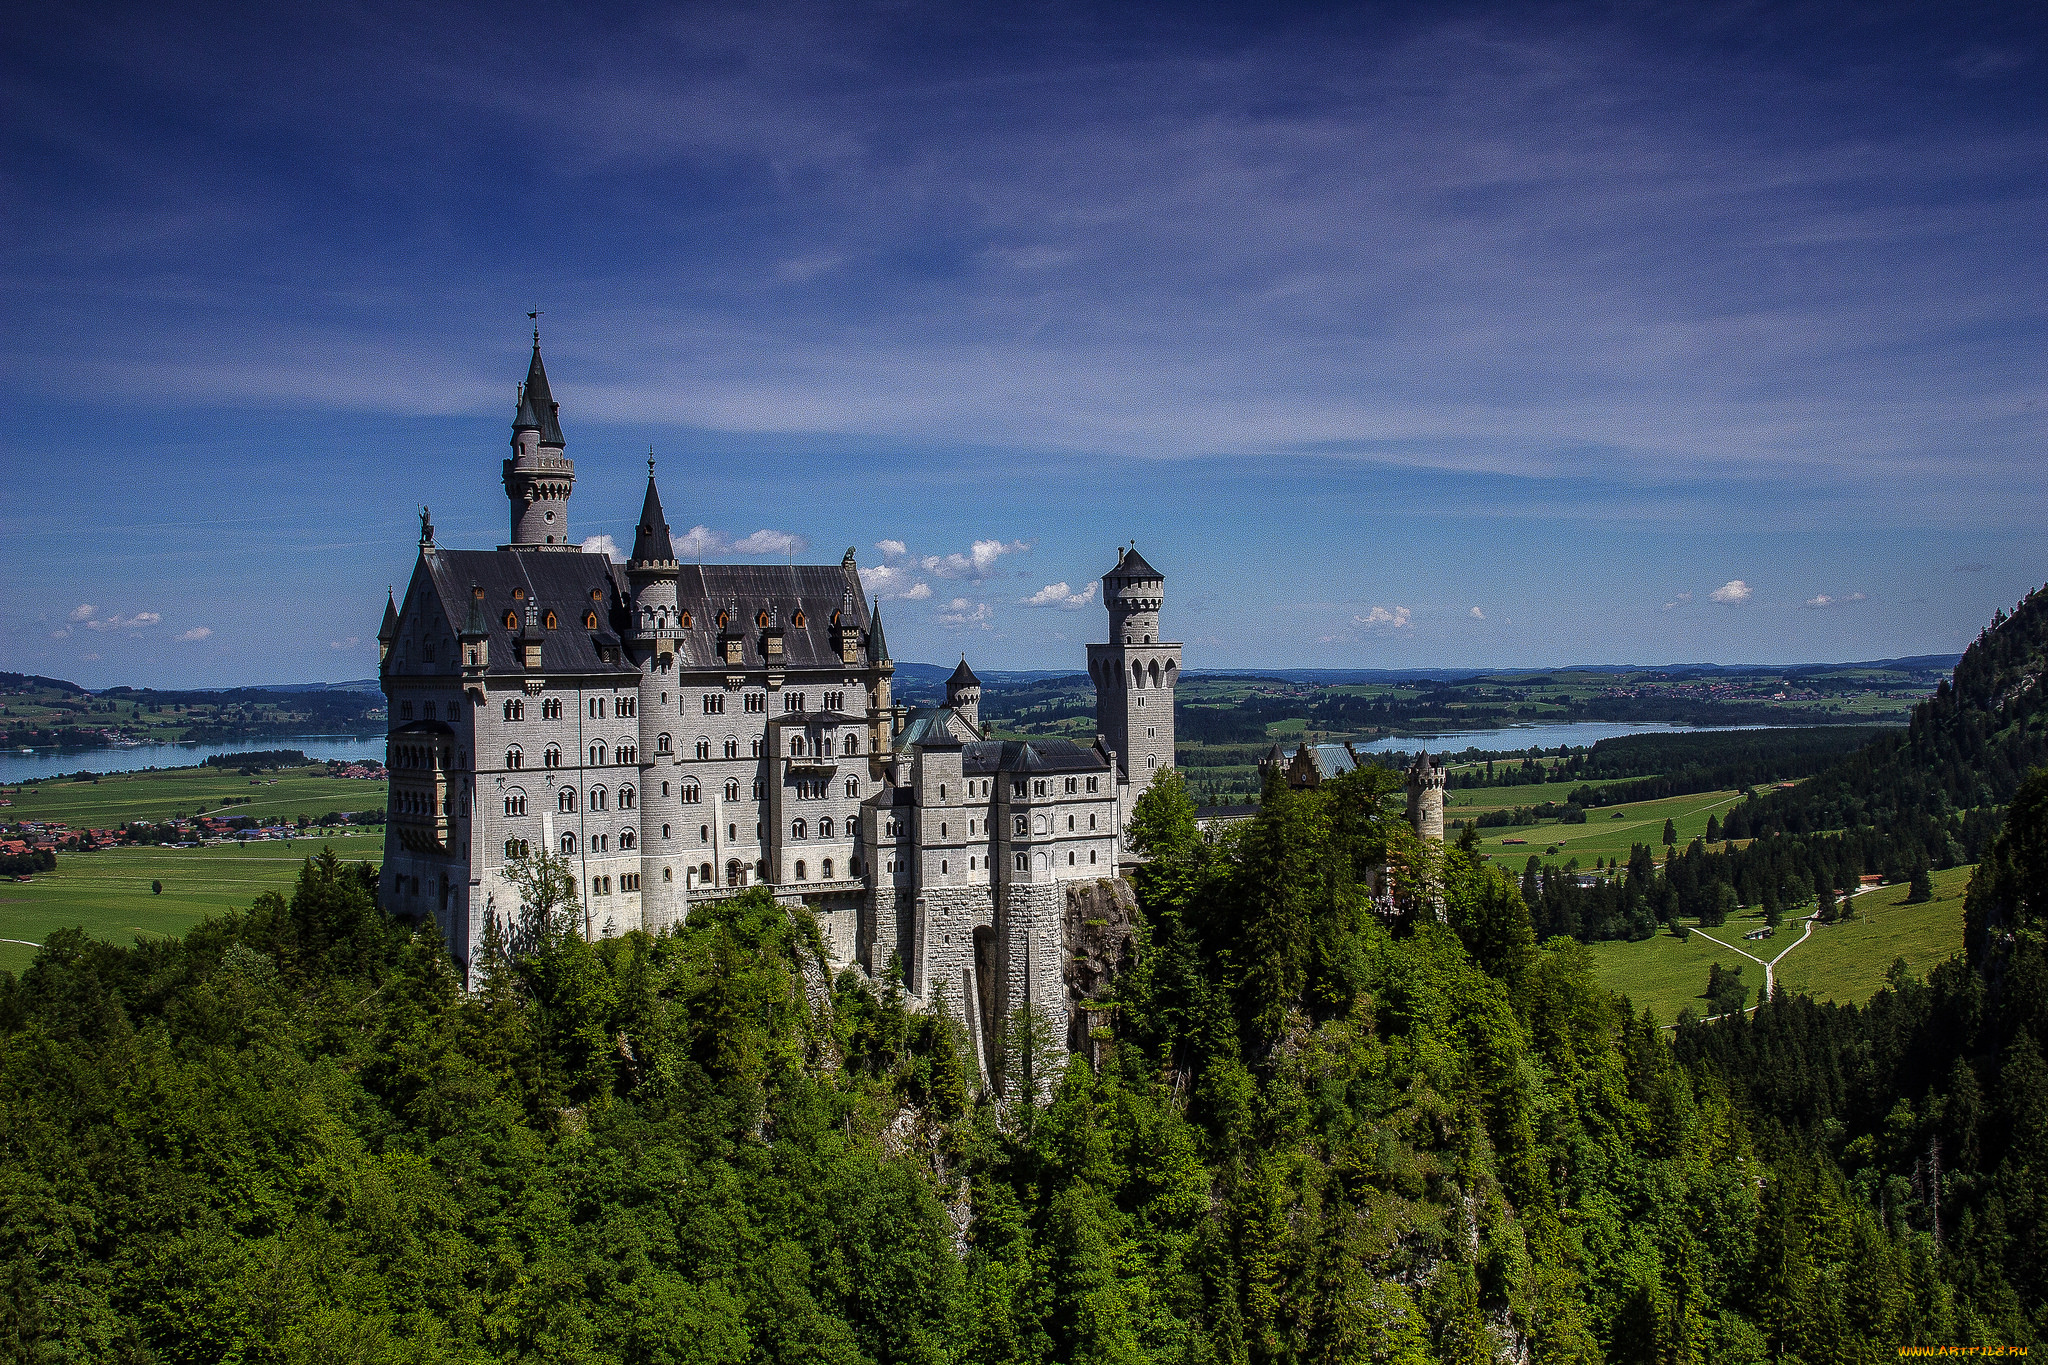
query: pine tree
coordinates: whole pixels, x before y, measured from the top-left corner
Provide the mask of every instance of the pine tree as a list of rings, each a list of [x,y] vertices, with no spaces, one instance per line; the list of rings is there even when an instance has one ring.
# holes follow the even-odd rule
[[[1673,847],[1677,842],[1677,834],[1674,820],[1667,817],[1662,836],[1662,844]]]

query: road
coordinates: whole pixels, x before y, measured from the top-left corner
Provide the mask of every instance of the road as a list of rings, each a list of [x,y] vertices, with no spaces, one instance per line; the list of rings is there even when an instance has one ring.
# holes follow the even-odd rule
[[[1762,999],[1769,1000],[1774,994],[1775,980],[1774,973],[1775,965],[1794,949],[1803,944],[1813,931],[1817,921],[1812,915],[1804,918],[1805,929],[1799,938],[1785,947],[1773,959],[1765,960],[1732,943],[1718,938],[1699,929],[1692,929],[1693,933],[1763,966],[1766,974]],[[1860,887],[1845,900],[1877,888]],[[1758,1007],[1750,1005],[1743,1013],[1752,1013]]]

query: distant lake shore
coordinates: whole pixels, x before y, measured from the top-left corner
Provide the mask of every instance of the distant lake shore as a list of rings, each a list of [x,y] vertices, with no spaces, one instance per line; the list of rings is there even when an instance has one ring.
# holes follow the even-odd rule
[[[101,774],[199,766],[207,757],[293,748],[306,754],[309,760],[382,761],[386,751],[386,737],[382,732],[369,735],[273,735],[212,743],[153,743],[115,748],[43,748],[0,752],[0,783],[10,784],[66,776],[83,770]]]

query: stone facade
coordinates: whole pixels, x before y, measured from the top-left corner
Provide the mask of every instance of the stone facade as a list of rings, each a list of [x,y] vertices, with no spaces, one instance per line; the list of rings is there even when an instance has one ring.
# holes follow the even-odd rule
[[[963,658],[941,707],[913,710],[896,703],[880,611],[863,597],[853,550],[834,566],[702,565],[677,562],[651,467],[631,556],[623,566],[569,541],[568,506],[575,478],[536,339],[503,472],[512,539],[493,551],[442,548],[424,511],[415,569],[402,597],[389,599],[380,633],[380,681],[389,706],[392,791],[382,891],[394,912],[436,918],[458,964],[472,963],[489,921],[512,922],[520,908],[505,868],[524,852],[545,848],[571,861],[585,933],[593,937],[679,924],[694,903],[760,883],[816,912],[834,962],[880,975],[894,960],[916,1001],[943,1001],[967,1023],[986,1074],[1001,1070],[1001,1033],[1020,1006],[1039,1012],[1057,1039],[1070,1036],[1063,923],[1068,885],[1116,877],[1128,803],[1173,756],[1172,702],[1181,648],[1157,637],[1164,578],[1130,549],[1104,579],[1111,642],[1088,649],[1102,725],[1094,743],[989,740],[979,727],[980,684]]]

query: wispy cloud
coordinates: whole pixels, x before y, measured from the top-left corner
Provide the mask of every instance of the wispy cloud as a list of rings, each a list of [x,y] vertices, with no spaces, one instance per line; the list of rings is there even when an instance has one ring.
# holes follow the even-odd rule
[[[1708,594],[1710,600],[1721,605],[1741,605],[1750,601],[1753,595],[1753,590],[1744,580],[1734,579],[1715,589]]]
[[[885,600],[924,600],[932,595],[929,584],[917,578],[915,569],[910,566],[885,564],[859,569],[859,576],[864,589],[872,596]]]
[[[152,611],[141,611],[125,617],[117,613],[109,616],[84,619],[81,623],[89,630],[95,631],[134,630],[145,629],[160,624],[163,618],[160,613]],[[74,611],[73,620],[79,619]]]
[[[992,606],[985,602],[970,602],[967,598],[957,597],[949,602],[933,617],[941,626],[955,630],[971,627],[978,627],[985,630],[991,629],[994,612]]]
[[[1675,594],[1673,598],[1662,604],[1661,610],[1667,612],[1677,610],[1693,602],[1693,595],[1689,590]]]
[[[1469,616],[1474,619],[1479,620],[1486,620],[1484,611],[1479,606],[1475,605],[1469,608]]]
[[[1006,542],[998,539],[981,539],[973,542],[968,552],[925,556],[919,561],[924,570],[940,578],[982,580],[997,574],[999,561],[1006,555],[1027,552],[1032,548],[1031,543],[1019,540]]]
[[[734,540],[701,524],[672,539],[677,553],[685,559],[727,554],[750,555],[794,555],[809,549],[809,541],[800,535],[784,531],[764,529]]]
[[[198,642],[210,638],[214,633],[211,628],[203,626],[197,626],[180,633],[174,637],[179,642]]]
[[[352,635],[340,640],[329,641],[329,647],[334,650],[346,650],[355,648],[360,642],[360,637]]]
[[[1351,616],[1352,624],[1372,633],[1381,633],[1406,629],[1411,625],[1411,610],[1404,606],[1387,607],[1375,605],[1368,612]]]
[[[620,550],[613,536],[606,533],[585,538],[579,547],[586,553],[594,553],[606,555],[612,562],[624,562],[627,554]]]
[[[1816,610],[1847,606],[1867,600],[1866,595],[1860,591],[1838,596],[1820,594],[1806,600],[1801,604],[1803,608]]]

